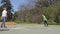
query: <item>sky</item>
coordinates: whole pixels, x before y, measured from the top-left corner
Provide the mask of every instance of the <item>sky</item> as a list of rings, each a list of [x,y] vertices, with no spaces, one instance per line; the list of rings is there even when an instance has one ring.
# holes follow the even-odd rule
[[[31,5],[33,5],[33,2],[31,2],[32,0],[10,0],[11,3],[13,7],[14,11],[18,11],[18,9],[20,5],[27,5],[29,2]],[[0,1],[0,6],[2,5]],[[0,0],[1,1],[1,0]]]
[[[17,11],[19,7],[19,5],[26,4],[27,4],[27,1],[25,0],[10,0],[13,7],[14,11]]]

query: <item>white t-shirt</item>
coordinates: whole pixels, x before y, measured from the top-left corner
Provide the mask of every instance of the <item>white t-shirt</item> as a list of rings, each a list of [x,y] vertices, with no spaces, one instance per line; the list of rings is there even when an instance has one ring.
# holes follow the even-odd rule
[[[6,17],[7,15],[7,11],[5,10],[3,10],[2,15],[2,17]]]

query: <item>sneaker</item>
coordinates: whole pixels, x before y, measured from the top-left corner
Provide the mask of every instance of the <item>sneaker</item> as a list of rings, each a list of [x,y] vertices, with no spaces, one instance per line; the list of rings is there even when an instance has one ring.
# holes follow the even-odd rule
[[[2,26],[1,27],[2,29]]]

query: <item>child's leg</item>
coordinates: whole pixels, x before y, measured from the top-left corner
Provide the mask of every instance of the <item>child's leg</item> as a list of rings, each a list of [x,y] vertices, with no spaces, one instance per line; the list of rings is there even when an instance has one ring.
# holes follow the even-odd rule
[[[6,24],[6,17],[4,17],[4,27],[6,27],[5,22]]]
[[[2,21],[1,28],[3,27],[4,23],[4,17],[2,17]]]
[[[6,27],[5,23],[6,21],[6,17],[2,17],[2,21],[1,28],[4,27],[5,28]]]
[[[47,20],[46,22],[46,26],[48,26]]]
[[[44,20],[44,26],[46,26],[46,22]]]

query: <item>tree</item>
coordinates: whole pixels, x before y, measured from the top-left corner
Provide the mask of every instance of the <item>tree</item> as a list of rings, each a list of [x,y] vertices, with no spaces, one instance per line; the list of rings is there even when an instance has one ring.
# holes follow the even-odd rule
[[[0,17],[2,14],[2,7],[0,7]]]
[[[43,7],[43,12],[47,17],[50,21],[53,21],[57,23],[60,23],[60,17],[59,19],[60,15],[60,3],[59,5],[60,1],[58,0],[56,1],[58,2],[52,1],[55,2],[50,5],[51,6],[45,7]],[[53,4],[53,5],[52,6],[52,4]]]
[[[11,16],[12,12],[11,14],[12,6],[10,0],[1,0],[2,5],[3,3],[2,8],[5,7],[7,8],[7,16],[8,18],[6,19],[11,20]]]
[[[34,23],[41,23],[42,21],[42,13],[47,17],[48,21],[52,22],[56,22],[56,23],[60,22],[60,17],[59,19],[60,15],[60,3],[59,5],[60,1],[59,0],[55,1],[57,0],[51,0],[49,4],[48,0],[37,0],[34,6],[32,7],[34,8],[30,8],[29,5],[24,5],[20,6],[20,8],[19,12],[16,12],[15,16],[16,14],[16,19],[19,19],[21,21],[22,20],[23,21],[27,21],[31,23],[33,22]],[[59,2],[58,3],[58,1],[59,1]]]

